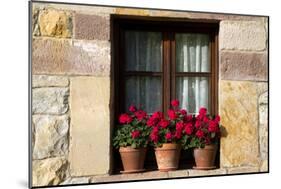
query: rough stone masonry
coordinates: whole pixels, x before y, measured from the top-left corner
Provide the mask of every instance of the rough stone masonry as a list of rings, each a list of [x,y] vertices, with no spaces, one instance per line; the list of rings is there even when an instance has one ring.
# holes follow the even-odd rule
[[[95,182],[108,182],[116,180],[122,180],[160,178],[166,178],[184,176],[195,176],[229,174],[247,172],[267,172],[268,159],[267,155],[268,145],[268,94],[268,74],[267,17],[253,16],[243,16],[227,14],[217,14],[125,8],[42,3],[32,3],[32,110],[32,174],[33,186],[58,185]],[[119,15],[131,15],[135,16],[180,18],[198,20],[219,20],[219,110],[222,120],[222,124],[226,129],[227,135],[221,139],[220,156],[220,169],[209,171],[183,170],[166,173],[151,172],[129,176],[110,176],[112,166],[110,136],[111,129],[110,120],[111,116],[110,107],[111,81],[111,59],[110,18],[112,14]]]

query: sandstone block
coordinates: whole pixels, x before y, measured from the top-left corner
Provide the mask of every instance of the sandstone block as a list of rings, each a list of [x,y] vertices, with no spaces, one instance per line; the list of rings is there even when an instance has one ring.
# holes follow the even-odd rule
[[[266,92],[259,96],[259,138],[260,150],[260,154],[261,160],[268,160],[268,92]]]
[[[260,171],[263,172],[268,172],[269,170],[268,164],[268,160],[263,160],[261,163],[260,167]]]
[[[116,8],[116,14],[126,15],[130,15],[145,16],[149,16],[149,10],[145,9],[128,8],[127,8]]]
[[[209,20],[207,19],[214,20],[224,20],[249,21],[260,21],[264,18],[250,16],[246,16],[227,14],[222,14],[197,12],[181,11],[171,11],[153,10],[149,10],[149,15],[151,16],[158,17],[162,17],[181,18],[198,19],[202,19]]]
[[[259,168],[257,167],[235,167],[233,168],[228,168],[228,174],[232,174],[243,173],[252,173],[259,172]]]
[[[58,158],[50,158],[42,160],[33,160],[32,165],[32,179],[33,183],[31,184],[35,187],[36,186],[44,186],[57,185],[62,182],[65,178],[66,176],[66,172],[68,164],[66,160],[64,158],[60,158],[56,157]]]
[[[110,36],[110,21],[108,16],[108,18],[100,16],[92,15],[79,14],[75,14],[74,33],[74,38],[77,39],[97,40],[109,40]]]
[[[183,177],[187,177],[189,174],[187,170],[177,170],[175,171],[169,171],[168,174],[169,179],[170,178]]]
[[[224,168],[220,169],[208,170],[194,170],[192,169],[188,170],[189,174],[189,176],[205,176],[209,175],[207,176],[212,175],[222,175],[226,174],[226,169],[222,169]]]
[[[67,40],[45,39],[33,39],[32,68],[33,74],[51,74],[84,75],[105,76],[109,76],[110,72],[110,42],[106,41],[95,40],[91,41],[75,41]]]
[[[38,25],[38,21],[39,11],[38,9],[33,9],[32,12],[32,34],[35,36],[39,36],[40,34],[40,30]]]
[[[65,180],[65,181],[60,184],[61,185],[65,185],[80,184],[85,184],[89,183],[89,181],[90,177],[76,177],[72,178],[69,178]]]
[[[90,182],[93,183],[109,182],[124,181],[136,180],[140,180],[155,179],[168,178],[168,173],[166,172],[153,171],[149,171],[149,172],[138,173],[126,174],[122,174],[112,175],[108,176],[108,175],[99,176],[95,176],[91,178]]]
[[[39,113],[40,114],[63,114],[67,112],[68,110],[68,103],[69,89],[67,88],[59,88],[56,87],[52,88],[36,88],[32,90],[32,113],[35,114]]]
[[[69,117],[65,115],[63,116],[36,115],[33,116],[34,132],[35,138],[33,152],[33,159],[40,159],[58,156],[66,155],[68,152],[68,141],[69,121]]]
[[[219,38],[220,44],[220,49],[231,50],[246,50],[261,51],[266,49],[267,45],[267,37],[266,28],[264,22],[260,21],[222,21],[220,24]]]
[[[32,78],[32,87],[36,88],[37,87],[66,87],[70,84],[69,83],[68,77],[60,76],[41,75],[40,75],[33,75]]]
[[[58,37],[70,38],[72,35],[72,19],[71,14],[64,11],[61,11],[53,9],[48,9],[44,10],[41,10],[39,14],[38,20],[38,24],[40,29],[40,32],[41,36]]]
[[[220,55],[221,59],[220,68],[220,75],[221,79],[226,80],[236,80],[263,81],[267,81],[268,73],[268,69],[267,54],[266,52],[258,53],[243,52],[227,51],[222,51]]]
[[[219,102],[219,113],[221,116],[221,123],[226,131],[221,139],[220,156],[220,161],[221,167],[233,167],[245,165],[252,166],[257,166],[259,161],[259,150],[258,127],[258,92],[257,85],[255,82],[237,81],[220,81]]]
[[[72,176],[82,176],[93,175],[108,174],[110,166],[110,113],[109,109],[110,97],[110,78],[100,77],[75,77],[71,79],[70,86],[70,105],[71,109],[70,150],[69,161],[70,159],[70,171]]]

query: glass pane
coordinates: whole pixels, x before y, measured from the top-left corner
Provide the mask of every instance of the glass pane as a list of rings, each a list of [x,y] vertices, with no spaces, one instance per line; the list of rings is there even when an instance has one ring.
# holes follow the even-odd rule
[[[183,34],[176,34],[176,71],[179,72],[210,72],[210,58],[209,39],[209,35],[205,34],[198,34],[187,33]]]
[[[194,114],[199,112],[199,108],[201,107],[205,107],[209,110],[209,79],[206,77],[177,77],[176,82],[176,94],[177,98],[181,103],[181,108],[185,108],[190,113]]]
[[[148,32],[130,31],[126,31],[125,34],[125,42],[126,70],[129,71],[150,71],[159,72],[161,71],[162,59],[162,34],[159,32]]]
[[[151,113],[158,110],[159,112],[162,108],[162,91],[161,78],[159,77],[146,77],[134,76],[132,77],[127,77],[126,82],[126,93],[125,100],[126,110],[127,110],[129,106],[133,104],[137,106],[137,107],[141,106],[143,110],[148,111],[146,112]]]

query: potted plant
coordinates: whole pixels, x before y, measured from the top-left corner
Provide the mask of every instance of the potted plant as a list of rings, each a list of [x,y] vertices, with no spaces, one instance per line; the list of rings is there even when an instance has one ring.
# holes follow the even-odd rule
[[[190,122],[192,117],[188,116],[186,110],[177,108],[179,107],[179,101],[174,99],[171,103],[172,107],[168,112],[168,119],[165,118],[162,112],[157,112],[153,113],[147,121],[147,125],[153,128],[150,135],[150,139],[155,149],[155,154],[158,167],[159,171],[165,171],[176,170],[178,167],[179,160],[181,149],[181,145],[185,131],[185,128],[190,127]]]
[[[113,146],[118,149],[120,154],[124,170],[120,173],[133,173],[140,172],[144,171],[144,163],[147,147],[149,140],[150,128],[146,126],[147,117],[147,113],[140,109],[138,109],[134,106],[129,106],[129,113],[124,113],[120,115],[119,120],[120,125],[116,127],[113,138]]]
[[[206,170],[217,168],[214,164],[217,150],[217,145],[221,135],[220,126],[220,115],[212,116],[207,115],[207,109],[203,107],[199,109],[199,114],[196,116],[195,121],[195,125],[193,133],[193,137],[191,139],[188,147],[192,147],[194,148],[193,152],[196,166],[192,167],[195,169]]]

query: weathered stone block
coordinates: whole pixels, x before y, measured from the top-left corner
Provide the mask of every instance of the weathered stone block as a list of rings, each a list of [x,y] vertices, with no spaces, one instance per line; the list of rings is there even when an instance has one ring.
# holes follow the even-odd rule
[[[174,171],[169,171],[168,174],[169,179],[170,178],[183,177],[187,177],[189,174],[187,170],[176,170]]]
[[[68,164],[66,160],[64,158],[60,158],[56,157],[58,158],[50,158],[42,160],[33,160],[32,165],[32,184],[34,187],[37,186],[44,186],[57,185],[64,180],[66,176],[66,172]]]
[[[268,92],[266,92],[259,96],[259,136],[260,152],[260,156],[262,160],[267,160],[268,158]]]
[[[269,170],[268,164],[268,160],[266,159],[267,160],[263,160],[261,163],[260,168],[260,172],[268,172]]]
[[[116,8],[116,14],[126,15],[130,15],[145,16],[149,16],[149,11],[148,9],[144,9],[128,8]]]
[[[233,20],[242,21],[240,20],[247,21],[261,21],[262,19],[261,17],[245,16],[237,15],[225,14],[207,13],[200,13],[185,11],[172,11],[154,10],[149,10],[149,15],[151,16],[158,17],[162,17],[181,18],[195,19],[214,20]]]
[[[220,44],[220,49],[233,50],[248,50],[261,51],[266,49],[267,35],[265,26],[264,22],[254,21],[222,21],[220,24],[219,40]]]
[[[41,159],[50,157],[66,155],[68,152],[68,141],[69,121],[69,117],[65,115],[63,116],[36,115],[34,115],[33,118],[34,129],[35,137],[35,141],[33,151],[33,159]]]
[[[205,176],[209,175],[207,176],[212,175],[222,175],[226,174],[226,169],[220,168],[222,169],[206,170],[194,170],[192,169],[188,170],[189,174],[189,176]]]
[[[105,17],[93,15],[77,14],[75,14],[74,33],[74,38],[77,39],[97,40],[109,40],[110,36],[110,22],[109,17]]]
[[[109,175],[97,176],[92,177],[90,181],[92,183],[108,182],[125,181],[136,180],[140,180],[155,179],[168,178],[168,173],[166,172],[153,171],[149,171],[149,172],[138,173],[126,174]]]
[[[259,172],[259,168],[257,167],[246,167],[248,166],[244,167],[245,166],[241,167],[228,168],[227,173],[230,174],[246,173],[252,173]]]
[[[43,3],[39,3],[33,2],[33,7],[39,9],[53,9],[57,10],[66,11],[84,14],[94,15],[107,16],[115,13],[115,7],[108,7],[98,6],[90,5],[92,6],[82,5],[76,5],[74,6],[70,4],[66,4],[48,3],[49,4]]]
[[[69,83],[68,77],[61,76],[57,76],[39,75],[33,75],[32,78],[32,87],[36,88],[37,87],[66,87],[70,84]]]
[[[44,39],[33,39],[32,68],[33,74],[59,74],[82,75],[109,76],[110,72],[110,42],[106,41],[101,41],[97,40],[93,41],[76,41],[66,40]]]
[[[40,114],[63,114],[67,112],[68,110],[68,103],[69,89],[67,88],[59,88],[56,87],[52,88],[36,88],[32,90],[32,113],[35,114],[39,113]]]
[[[65,182],[60,183],[60,185],[65,185],[80,184],[84,184],[89,183],[90,177],[75,177],[73,178],[69,178],[64,181]]]
[[[226,131],[221,139],[220,156],[220,167],[233,167],[245,165],[252,166],[257,166],[259,162],[259,150],[258,127],[258,90],[258,86],[255,82],[237,81],[220,81],[219,88],[220,89],[219,94],[219,113],[221,116],[221,123]]]
[[[244,80],[263,81],[267,81],[268,74],[268,70],[267,53],[254,53],[244,52],[226,51],[222,51],[220,55],[221,60],[220,67],[220,75],[221,79],[228,80]]]
[[[40,29],[40,35],[42,36],[57,37],[61,37],[70,38],[72,35],[72,18],[70,13],[53,9],[47,9],[45,10],[41,10],[39,14],[38,20],[38,24]]]
[[[105,174],[109,173],[110,163],[110,116],[109,112],[110,94],[110,77],[75,77],[71,79],[70,86],[70,100],[71,114],[70,145],[70,153],[69,157],[70,163],[70,171],[72,176],[81,176]]]
[[[34,8],[32,11],[32,34],[35,36],[39,36],[40,34],[40,30],[38,24],[38,22],[39,10]]]

